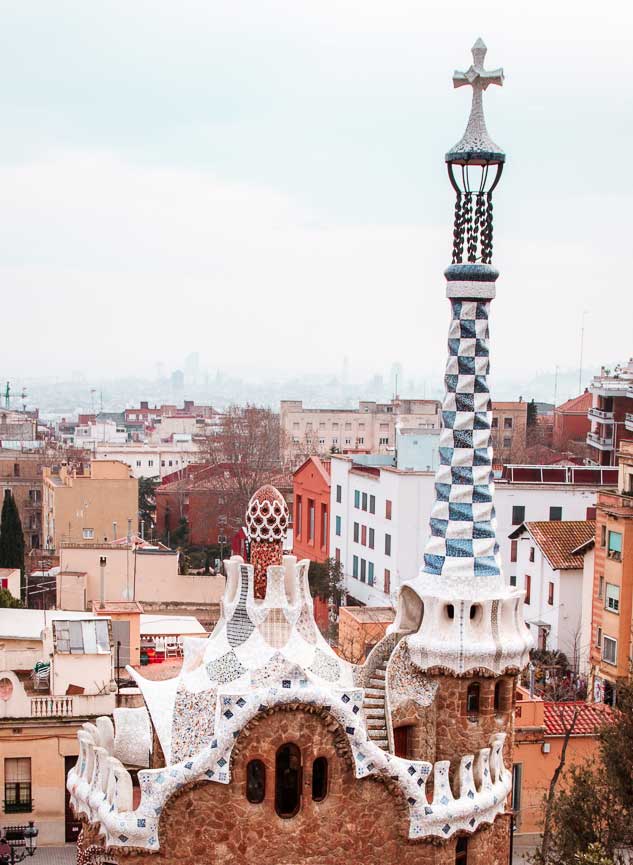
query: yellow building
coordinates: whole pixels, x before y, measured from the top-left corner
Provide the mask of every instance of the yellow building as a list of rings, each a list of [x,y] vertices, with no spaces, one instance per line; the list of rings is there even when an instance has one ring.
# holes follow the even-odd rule
[[[68,806],[65,788],[66,775],[76,761],[78,750],[77,733],[85,722],[93,723],[98,716],[111,714],[115,707],[110,620],[98,618],[88,613],[12,609],[0,611],[0,782],[3,798],[0,826],[20,824],[33,820],[39,829],[39,845],[58,844],[75,840],[79,828]]]
[[[49,549],[58,549],[62,541],[68,542],[99,543],[119,538],[138,532],[138,480],[133,477],[132,470],[124,463],[112,460],[93,461],[82,471],[62,466],[43,469],[43,532],[45,547]]]

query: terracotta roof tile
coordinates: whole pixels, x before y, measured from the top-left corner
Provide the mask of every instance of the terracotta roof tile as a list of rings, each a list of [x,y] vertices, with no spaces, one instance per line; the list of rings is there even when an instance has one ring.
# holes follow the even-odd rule
[[[587,411],[592,407],[592,393],[586,392],[572,399],[570,399],[556,407],[556,412],[574,412],[583,413]]]
[[[573,552],[595,536],[595,521],[585,521],[554,521],[528,522],[524,524],[554,569],[579,569],[583,567],[583,556]]]
[[[564,702],[546,702],[544,704],[544,719],[546,735],[556,736],[565,734],[566,729],[573,723],[573,735],[595,735],[604,724],[611,721],[613,713],[610,707],[604,703]],[[574,715],[577,711],[578,714],[574,722]]]

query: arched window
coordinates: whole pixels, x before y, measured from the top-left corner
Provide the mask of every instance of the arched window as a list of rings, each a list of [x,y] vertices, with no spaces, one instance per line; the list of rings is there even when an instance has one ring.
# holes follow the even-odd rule
[[[467,865],[468,859],[468,838],[462,836],[457,839],[455,861],[455,865]]]
[[[247,800],[253,804],[257,804],[263,801],[265,796],[266,776],[266,771],[264,763],[260,759],[250,760],[247,765],[246,774],[246,792]]]
[[[468,716],[476,717],[479,715],[480,703],[480,685],[476,681],[468,685],[466,700],[466,710]]]
[[[302,773],[301,766],[301,755],[298,747],[291,743],[286,743],[279,748],[276,755],[275,768],[275,806],[276,812],[280,817],[287,818],[293,817],[299,810],[301,802]]]
[[[317,802],[322,801],[326,798],[328,790],[328,763],[326,758],[322,756],[314,760],[312,768],[312,799]]]
[[[494,712],[499,715],[503,710],[504,683],[503,679],[496,682],[494,690]]]

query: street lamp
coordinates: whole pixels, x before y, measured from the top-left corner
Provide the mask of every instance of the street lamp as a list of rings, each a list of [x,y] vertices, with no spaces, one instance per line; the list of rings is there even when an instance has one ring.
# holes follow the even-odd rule
[[[14,865],[27,857],[31,857],[35,854],[37,847],[37,842],[38,830],[34,825],[34,821],[29,821],[28,825],[14,826],[8,826],[3,829],[0,839],[0,865]]]

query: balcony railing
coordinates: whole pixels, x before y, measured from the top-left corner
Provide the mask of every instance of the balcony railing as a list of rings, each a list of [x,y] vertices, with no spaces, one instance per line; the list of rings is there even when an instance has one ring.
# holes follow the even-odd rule
[[[73,697],[61,696],[63,697],[39,697],[31,698],[31,717],[40,718],[69,717],[73,716]]]
[[[611,411],[604,411],[593,407],[588,410],[588,418],[602,423],[614,423],[614,413]]]
[[[587,435],[587,443],[602,450],[613,450],[613,436],[606,437],[590,431]]]
[[[33,809],[33,799],[18,802],[14,801],[7,801],[5,798],[4,803],[4,809],[5,813],[30,813]]]

